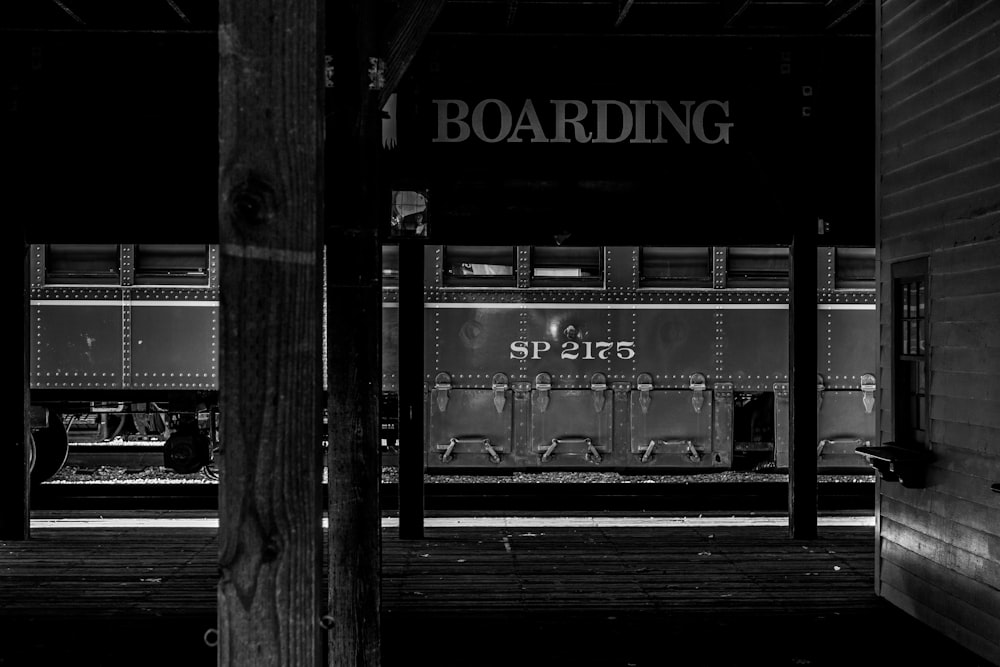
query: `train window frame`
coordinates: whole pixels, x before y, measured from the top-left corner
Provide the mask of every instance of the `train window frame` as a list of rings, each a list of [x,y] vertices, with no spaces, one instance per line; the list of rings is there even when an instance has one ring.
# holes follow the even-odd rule
[[[165,286],[176,287],[207,287],[210,283],[210,261],[211,249],[209,244],[136,244],[133,250],[132,276],[133,285],[141,287]],[[204,260],[196,266],[186,267],[182,264],[171,266],[162,264],[158,267],[147,268],[143,266],[144,259],[151,257],[161,260],[171,249],[176,256],[200,257]],[[155,248],[157,252],[151,252]]]
[[[860,289],[871,290],[875,288],[876,282],[876,256],[874,247],[834,247],[834,255],[833,280],[835,289],[841,290],[846,289]],[[870,265],[870,272],[865,270],[865,277],[861,277],[856,268],[860,261]]]
[[[731,246],[727,248],[726,259],[726,286],[731,288],[787,290],[790,285],[790,250],[788,246]],[[783,257],[785,268],[783,272],[766,271],[761,269],[750,271],[746,269],[738,272],[733,269],[734,258],[738,258],[743,261],[754,258],[765,258],[770,257]],[[733,276],[738,273],[738,277]]]
[[[711,289],[713,285],[713,248],[709,246],[641,246],[639,250],[639,263],[638,268],[640,289],[663,289],[682,288]],[[647,268],[652,263],[647,260],[650,254],[657,254],[658,250],[667,252],[662,254],[674,254],[669,251],[681,251],[676,254],[683,260],[681,252],[688,251],[693,256],[692,251],[704,251],[704,273],[697,275],[678,275],[674,277],[650,276]]]
[[[122,275],[121,246],[117,244],[44,244],[44,285],[84,285],[117,286],[122,284]],[[102,248],[109,259],[113,257],[113,269],[109,270],[86,270],[81,267],[75,270],[67,268],[54,268],[57,264],[55,260],[56,255],[72,247],[81,253],[83,249],[91,248],[92,252]],[[112,263],[105,263],[104,267],[110,267]]]
[[[493,289],[498,288],[517,288],[517,273],[516,246],[510,245],[442,245],[441,280],[443,287],[456,288],[476,287]],[[500,258],[505,252],[509,255],[509,263],[510,273],[496,272],[496,267],[507,267],[509,264],[485,261],[464,261]],[[459,266],[470,272],[466,274],[455,274],[452,269]]]
[[[531,288],[563,288],[600,289],[604,287],[607,274],[606,260],[603,246],[531,246],[528,274],[528,283]],[[537,275],[537,270],[542,269],[552,271],[573,271],[578,260],[573,259],[560,263],[550,263],[540,267],[538,259],[539,250],[556,255],[562,254],[570,256],[575,252],[580,255],[582,251],[592,251],[596,253],[596,259],[597,275]]]

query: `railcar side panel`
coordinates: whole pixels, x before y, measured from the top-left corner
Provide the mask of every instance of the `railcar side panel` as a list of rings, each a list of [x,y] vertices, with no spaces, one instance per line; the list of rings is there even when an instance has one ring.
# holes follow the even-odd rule
[[[529,451],[525,462],[544,467],[586,466],[611,467],[620,462],[615,455],[613,431],[613,410],[612,393],[603,382],[590,389],[557,389],[551,383],[551,379],[544,374],[536,378],[530,402],[531,420]]]
[[[713,437],[713,416],[714,404],[711,390],[652,390],[648,388],[640,388],[630,392],[630,407],[631,427],[629,448],[630,464],[644,467],[728,467],[731,463],[731,453],[724,443],[717,442]],[[721,443],[722,449],[716,448]]]
[[[657,388],[671,388],[688,387],[692,373],[714,376],[716,370],[716,358],[720,351],[719,347],[718,310],[706,304],[678,303],[674,304],[662,303],[652,304],[640,303],[627,310],[616,311],[619,321],[618,330],[629,332],[621,337],[635,340],[635,354],[629,361],[626,378],[634,382],[639,372],[650,373]]]
[[[506,386],[496,389],[457,389],[440,382],[429,394],[429,438],[426,451],[426,464],[429,469],[444,467],[489,467],[510,468],[519,463],[514,449],[513,426],[513,402]]]
[[[31,341],[31,387],[37,389],[122,389],[125,384],[123,369],[123,324],[125,311],[121,297],[96,299],[86,290],[67,289],[42,300],[37,292],[32,294],[31,307],[33,334]]]
[[[166,301],[161,299],[144,299],[131,301],[129,310],[131,326],[126,328],[126,349],[131,352],[125,357],[130,360],[130,386],[139,389],[191,389],[212,390],[217,389],[218,341],[219,315],[217,303],[213,301],[189,300],[180,299]]]
[[[716,370],[717,379],[732,381],[737,389],[761,391],[768,390],[775,381],[787,379],[788,367],[788,310],[785,304],[736,303],[723,306],[721,317],[721,349]]]

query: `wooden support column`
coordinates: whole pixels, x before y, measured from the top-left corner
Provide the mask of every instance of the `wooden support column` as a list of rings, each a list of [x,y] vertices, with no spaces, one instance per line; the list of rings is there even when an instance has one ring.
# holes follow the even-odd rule
[[[420,239],[402,239],[400,243],[399,264],[399,375],[398,379],[399,391],[399,538],[404,539],[423,539],[424,525],[423,455],[424,449],[424,393],[423,284],[424,247]]]
[[[790,435],[788,472],[790,536],[794,539],[814,539],[817,535],[817,453],[818,423],[816,389],[817,357],[817,231],[812,228],[795,232],[790,252],[789,363],[790,404],[789,409]]]
[[[327,341],[329,538],[328,604],[331,627],[327,664],[364,667],[380,665],[381,530],[379,493],[381,470],[379,403],[381,392],[381,247],[378,233],[380,220],[388,221],[389,195],[379,184],[378,161],[381,133],[378,68],[369,59],[379,57],[374,1],[351,0],[328,4],[329,49],[332,65],[330,95],[331,113],[327,120],[328,156],[326,177],[329,195],[327,206]]]
[[[219,507],[218,664],[223,666],[278,665],[315,666],[324,665],[322,613],[321,388],[321,231],[322,205],[323,37],[320,0],[290,0],[280,3],[257,0],[219,0],[219,225],[221,288],[220,380],[221,428]]]
[[[29,408],[30,398],[29,371],[30,328],[28,245],[24,244],[22,252],[24,286],[23,291],[24,320],[23,324],[23,418],[20,436],[12,436],[5,441],[0,454],[0,540],[22,540],[30,538],[30,473],[28,465],[28,449],[26,445],[30,431]],[[13,258],[13,252],[9,252],[8,256]]]

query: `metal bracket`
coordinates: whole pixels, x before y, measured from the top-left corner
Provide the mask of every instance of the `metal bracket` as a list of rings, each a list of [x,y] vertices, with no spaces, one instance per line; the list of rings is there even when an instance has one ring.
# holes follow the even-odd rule
[[[639,399],[639,404],[643,414],[647,414],[651,401],[651,391],[653,387],[653,379],[651,375],[647,373],[640,373],[636,379],[636,389],[640,392]]]
[[[659,445],[666,446],[681,447],[686,454],[688,459],[694,462],[699,462],[702,457],[701,453],[697,451],[691,440],[663,440],[651,439],[643,452],[640,460],[644,463],[648,462],[653,456],[655,448]]]
[[[493,402],[498,414],[502,414],[506,403],[506,392],[509,386],[507,374],[502,373],[498,373],[493,376],[492,383],[493,395]]]
[[[445,413],[449,398],[449,393],[452,387],[451,378],[448,373],[441,372],[437,374],[435,378],[434,391],[437,405],[440,412]]]
[[[862,375],[861,380],[861,390],[863,393],[862,399],[866,414],[871,414],[875,402],[874,393],[876,389],[876,380],[873,374],[867,373]]]
[[[602,462],[603,458],[601,454],[593,444],[592,439],[588,437],[586,438],[552,438],[549,445],[543,450],[540,458],[542,462],[548,462],[560,444],[582,444],[586,445],[585,459],[593,463],[598,464]]]
[[[594,373],[591,379],[591,389],[593,393],[593,399],[595,412],[599,414],[603,411],[605,403],[605,392],[607,389],[607,383],[606,376],[601,373]]]
[[[498,464],[501,462],[501,454],[493,447],[489,438],[471,437],[464,438],[452,437],[447,445],[438,445],[437,450],[443,450],[440,460],[444,463],[450,463],[454,458],[454,451],[457,445],[482,444],[483,447],[491,462]]]
[[[539,412],[545,412],[549,403],[549,392],[551,388],[551,378],[550,374],[542,372],[537,374],[535,378],[535,401],[538,408]]]
[[[704,375],[700,373],[695,373],[690,376],[690,389],[694,392],[692,396],[692,405],[695,413],[699,415],[704,404],[704,392],[706,389],[706,379]]]

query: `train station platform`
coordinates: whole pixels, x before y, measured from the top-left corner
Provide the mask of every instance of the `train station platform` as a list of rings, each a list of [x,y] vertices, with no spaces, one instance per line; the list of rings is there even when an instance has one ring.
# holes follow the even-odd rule
[[[872,666],[946,664],[950,667],[990,667],[980,659],[879,599],[873,589],[875,534],[873,516],[821,516],[817,540],[790,540],[784,517],[427,517],[424,540],[400,540],[394,518],[383,518],[382,643],[383,665],[486,666],[689,666],[784,665]],[[214,666],[217,652],[204,639],[216,625],[217,519],[164,510],[141,517],[43,514],[33,521],[31,540],[0,543],[0,666],[65,664]]]

